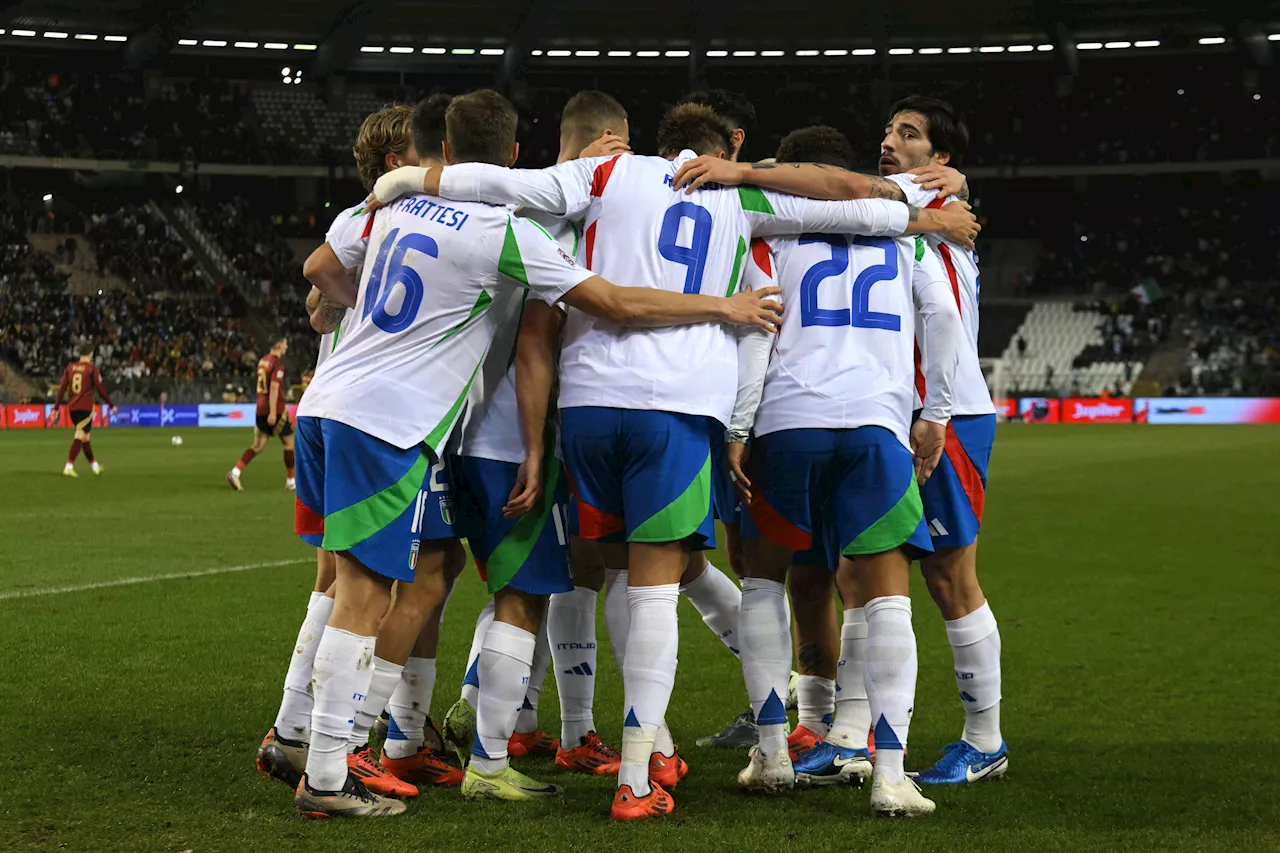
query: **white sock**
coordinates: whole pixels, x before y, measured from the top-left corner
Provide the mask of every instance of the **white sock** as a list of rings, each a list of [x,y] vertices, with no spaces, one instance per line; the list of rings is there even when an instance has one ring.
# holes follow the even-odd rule
[[[867,623],[863,607],[844,610],[841,637],[840,659],[837,668],[835,718],[825,739],[839,746],[865,750],[871,723],[871,714],[865,678]]]
[[[673,757],[677,751],[669,728],[665,722],[657,729],[652,750],[653,754],[660,754],[667,758]]]
[[[865,607],[868,630],[866,645],[866,684],[874,726],[876,749],[875,776],[893,782],[904,781],[903,759],[914,702],[917,673],[916,641],[911,620],[911,602],[907,596],[884,596],[870,600]]]
[[[589,731],[594,730],[593,705],[597,663],[596,618],[597,591],[577,586],[572,592],[551,595],[546,619],[548,643],[555,663],[556,679],[561,708],[561,744],[566,749],[576,748]]]
[[[479,657],[484,638],[490,624],[494,621],[495,603],[491,598],[478,615],[472,643],[468,656],[467,669],[461,689],[461,698],[465,700],[474,708],[478,699],[479,682],[478,675]]]
[[[488,774],[500,773],[508,764],[508,742],[514,730],[520,706],[526,690],[537,641],[535,634],[509,624],[494,621],[486,632],[479,658],[479,697],[477,706],[476,735],[473,740],[472,761],[478,771]]]
[[[945,622],[946,629],[953,653],[956,680],[966,717],[962,739],[983,752],[995,752],[1002,742],[999,717],[1001,694],[1001,643],[997,623],[988,603],[984,603],[980,608],[959,619]]]
[[[350,737],[358,705],[368,691],[373,672],[372,663],[376,641],[372,636],[360,636],[344,630],[328,627],[324,632],[316,652],[313,674],[315,702],[312,717],[312,738],[306,766],[307,781],[314,790],[335,791],[341,789],[347,778],[346,747]]]
[[[735,655],[740,654],[739,628],[738,624],[743,592],[724,572],[707,562],[705,570],[697,579],[680,587],[680,591],[690,602],[702,617],[704,622]]]
[[[738,631],[744,676],[749,701],[760,732],[759,750],[763,757],[772,757],[787,749],[785,700],[792,659],[792,637],[787,629],[786,600],[783,583],[765,579],[747,578],[743,580]]]
[[[538,706],[541,689],[548,671],[551,659],[546,620],[544,619],[536,638],[536,644],[525,696],[518,717],[514,731],[523,734],[538,731]]]
[[[648,769],[658,729],[663,726],[677,668],[678,636],[677,606],[679,593],[679,584],[627,588],[630,613],[630,628],[624,660],[624,722],[622,742],[622,763],[618,785],[629,785],[637,796],[646,796],[650,791]]]
[[[390,697],[400,682],[403,665],[395,664],[375,656],[373,660],[373,671],[369,687],[355,715],[351,736],[348,742],[348,752],[353,752],[368,745],[369,733],[374,723],[386,708]]]
[[[622,671],[630,623],[630,615],[627,591],[628,587],[628,571],[606,569],[605,602],[605,624],[618,670]]]
[[[812,675],[799,675],[797,689],[798,723],[821,737],[825,737],[828,732],[835,705],[835,688],[836,684],[834,680]]]
[[[316,651],[333,608],[333,599],[320,592],[312,592],[306,613],[298,634],[285,678],[283,698],[275,722],[278,735],[289,740],[310,741],[311,718],[314,701],[312,690],[312,677]]]
[[[436,674],[436,658],[409,657],[406,662],[399,681],[387,704],[390,719],[387,738],[383,747],[384,754],[391,758],[405,758],[416,754],[425,743],[425,725],[429,714]]]

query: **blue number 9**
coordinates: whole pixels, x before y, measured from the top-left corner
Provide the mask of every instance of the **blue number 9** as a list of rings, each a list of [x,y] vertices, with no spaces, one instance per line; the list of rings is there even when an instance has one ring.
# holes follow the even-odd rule
[[[700,294],[710,241],[712,226],[712,217],[708,210],[691,202],[683,201],[669,207],[664,217],[658,241],[658,250],[663,258],[687,267],[683,291],[687,294]],[[686,247],[677,243],[680,223],[683,218],[688,218],[694,223],[690,245]]]

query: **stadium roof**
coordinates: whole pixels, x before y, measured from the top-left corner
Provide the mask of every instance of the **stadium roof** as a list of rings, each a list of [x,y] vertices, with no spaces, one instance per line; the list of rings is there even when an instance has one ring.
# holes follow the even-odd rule
[[[865,55],[912,47],[970,45],[974,48],[1015,43],[1073,45],[1078,42],[1158,42],[1165,48],[1201,45],[1201,39],[1222,38],[1225,43],[1262,41],[1280,30],[1280,0],[1229,0],[1215,4],[1185,0],[985,0],[958,4],[953,0],[866,0],[856,3],[833,0],[685,0],[633,0],[624,4],[597,0],[292,0],[26,0],[0,13],[0,44],[13,45],[24,39],[60,47],[107,47],[111,37],[148,56],[169,52],[319,49],[329,68],[393,61],[392,54],[453,53],[571,49],[630,50],[659,49],[732,50],[862,50]]]

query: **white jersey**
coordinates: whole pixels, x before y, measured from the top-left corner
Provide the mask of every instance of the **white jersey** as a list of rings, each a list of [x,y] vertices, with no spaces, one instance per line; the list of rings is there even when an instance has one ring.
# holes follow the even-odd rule
[[[516,218],[503,208],[477,203],[451,205],[422,194],[400,199],[375,218],[356,305],[351,313],[341,346],[327,358],[303,397],[297,414],[336,420],[404,449],[425,443],[440,455],[457,421],[473,381],[498,330],[498,315],[489,309],[505,294],[524,287],[551,304],[590,276],[536,226]]]
[[[578,257],[590,270],[619,285],[656,288],[681,293],[727,296],[737,291],[750,236],[825,231],[900,235],[907,225],[907,207],[895,202],[871,201],[821,202],[751,188],[701,188],[692,196],[670,189],[673,175],[695,153],[686,150],[674,159],[625,155],[570,161],[544,170],[508,170],[476,163],[444,168],[440,188],[442,197],[520,204],[586,223]],[[559,407],[591,406],[666,411],[709,416],[727,425],[733,406],[737,360],[735,337],[718,322],[662,328],[633,328],[570,311],[561,352]]]
[[[460,430],[459,455],[519,464],[528,454],[522,435],[515,386],[515,360],[519,329],[527,292],[514,291],[495,301],[490,310],[495,313],[498,330],[488,355],[472,387]],[[517,215],[533,222],[544,229],[566,253],[573,255],[577,247],[577,229],[572,223],[538,211],[521,210]]]
[[[953,389],[955,415],[975,415],[992,414],[996,411],[978,359],[979,306],[980,282],[977,253],[932,233],[924,237],[944,268],[963,324],[967,346],[961,354]],[[904,190],[908,203],[918,207],[940,207],[952,198],[940,199],[936,190],[923,190],[910,173],[888,176]],[[920,407],[928,372],[929,355],[923,343],[924,337],[920,318],[917,318],[917,338],[921,347],[921,363],[917,370],[915,406]]]
[[[362,202],[340,212],[334,219],[325,236],[325,242],[329,245],[345,269],[355,269],[358,279],[367,244],[369,221],[373,214],[364,215],[366,206]],[[337,346],[350,313],[348,308],[334,331],[321,335],[316,364],[317,370]]]
[[[911,416],[915,304],[947,298],[946,275],[920,238],[807,235],[770,240],[776,279],[786,309],[767,371],[755,423],[756,435],[797,428],[853,429],[867,425],[887,428],[908,448]]]

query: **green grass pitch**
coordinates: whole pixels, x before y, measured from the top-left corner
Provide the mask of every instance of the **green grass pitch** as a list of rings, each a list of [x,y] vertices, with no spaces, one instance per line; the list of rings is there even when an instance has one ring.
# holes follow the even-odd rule
[[[1037,427],[1003,426],[995,450],[980,567],[1003,634],[1003,721],[1012,761],[1007,779],[962,790],[932,790],[939,812],[910,823],[872,821],[863,790],[841,789],[758,798],[738,793],[733,782],[744,756],[694,747],[696,737],[718,729],[745,706],[740,667],[684,602],[681,606],[681,661],[668,720],[692,768],[669,820],[616,826],[607,819],[612,780],[562,776],[546,761],[523,769],[566,786],[562,800],[525,806],[465,803],[457,791],[428,791],[400,818],[367,822],[306,823],[291,810],[289,791],[254,771],[253,752],[274,717],[284,669],[313,578],[313,553],[291,534],[292,495],[284,491],[278,443],[252,464],[237,495],[221,480],[250,438],[247,431],[187,429],[183,448],[172,448],[169,430],[101,430],[93,434],[103,476],[60,477],[70,431],[0,432],[0,728],[0,850],[159,851],[731,851],[1136,850],[1280,850],[1279,673],[1273,651],[1280,591],[1276,499],[1280,431],[1272,427]],[[919,769],[960,732],[961,718],[942,621],[916,582],[920,675],[908,765]],[[469,568],[447,611],[433,712],[438,721],[455,697],[483,588]],[[608,648],[601,649],[595,718],[606,741],[619,744],[622,688]],[[22,596],[18,593],[258,564],[241,571]],[[543,727],[559,733],[554,679],[542,696]]]

